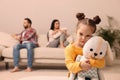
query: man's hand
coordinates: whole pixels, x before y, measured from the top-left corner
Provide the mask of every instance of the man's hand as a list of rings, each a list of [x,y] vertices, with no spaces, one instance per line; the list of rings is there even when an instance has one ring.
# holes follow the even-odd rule
[[[12,34],[11,36],[16,39],[19,40],[20,40],[20,36],[19,36],[16,34]]]
[[[87,70],[91,69],[92,65],[91,67],[89,60],[83,60],[85,61],[81,61],[80,68],[81,66],[82,70]]]

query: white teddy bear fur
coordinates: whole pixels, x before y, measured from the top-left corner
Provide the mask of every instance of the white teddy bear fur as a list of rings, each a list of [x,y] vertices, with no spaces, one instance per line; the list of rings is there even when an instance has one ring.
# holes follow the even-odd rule
[[[93,36],[95,37],[90,38],[85,44],[83,48],[83,56],[79,55],[78,56],[76,59],[76,61],[80,61],[91,58],[91,57],[95,59],[100,59],[107,58],[107,62],[108,60],[107,64],[108,64],[113,61],[112,51],[111,51],[109,43],[102,38],[98,36]],[[86,71],[82,71],[77,74],[71,73],[69,79],[70,80],[75,80],[75,76],[77,75],[77,80],[85,80],[85,77],[88,77],[92,79],[90,80],[100,80],[100,78],[98,72],[99,74],[98,70],[99,72],[98,68],[91,68],[90,70]]]

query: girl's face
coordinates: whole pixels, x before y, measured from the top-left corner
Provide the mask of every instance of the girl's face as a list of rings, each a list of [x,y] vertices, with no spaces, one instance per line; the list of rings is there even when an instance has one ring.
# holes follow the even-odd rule
[[[59,29],[60,25],[60,22],[58,21],[57,20],[54,24],[54,29]]]
[[[83,47],[86,42],[91,38],[94,30],[94,28],[88,25],[85,25],[81,23],[77,26],[79,27],[77,31],[76,42],[78,46]]]

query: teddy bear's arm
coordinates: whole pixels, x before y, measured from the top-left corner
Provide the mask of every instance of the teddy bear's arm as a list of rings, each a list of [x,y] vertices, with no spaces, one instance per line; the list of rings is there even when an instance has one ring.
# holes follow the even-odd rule
[[[91,67],[99,68],[103,68],[105,65],[105,59],[103,59],[105,58],[96,60],[94,59],[90,59],[90,64],[93,66]]]

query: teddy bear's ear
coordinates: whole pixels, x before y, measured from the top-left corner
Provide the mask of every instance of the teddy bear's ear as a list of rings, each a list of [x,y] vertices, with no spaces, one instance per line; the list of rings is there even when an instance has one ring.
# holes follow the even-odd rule
[[[106,60],[106,65],[110,66],[111,65],[113,64],[114,56],[114,54],[113,54],[109,44],[106,40],[107,48],[107,50],[105,58]]]

